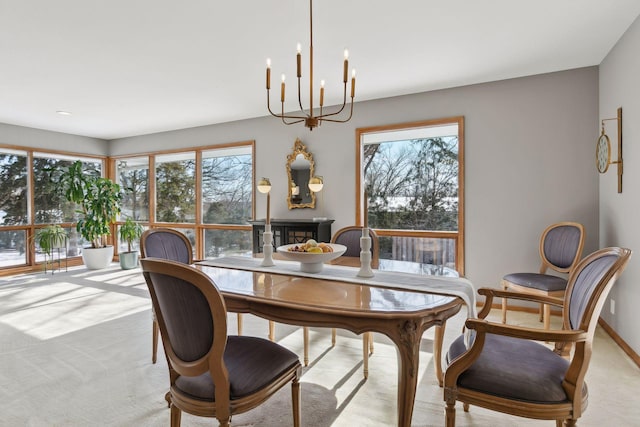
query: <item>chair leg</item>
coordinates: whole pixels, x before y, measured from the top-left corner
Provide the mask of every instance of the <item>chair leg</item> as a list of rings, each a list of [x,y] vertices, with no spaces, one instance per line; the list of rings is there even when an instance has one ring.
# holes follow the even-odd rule
[[[455,400],[452,402],[448,402],[446,403],[445,412],[445,426],[448,427],[455,427],[455,421],[456,413],[455,404]]]
[[[157,361],[157,350],[158,344],[159,326],[157,321],[155,318],[155,314],[154,312],[154,317],[152,325],[152,362],[154,365]]]
[[[292,396],[293,421],[294,427],[299,427],[301,423],[300,404],[300,386],[298,378],[294,378],[291,388]]]
[[[332,328],[331,342],[331,346],[334,347],[335,347],[336,344],[337,330],[336,328]]]
[[[308,366],[309,360],[309,354],[308,350],[309,344],[309,331],[308,327],[303,327],[303,332],[304,352],[304,366]]]
[[[362,341],[363,345],[363,375],[364,379],[368,379],[368,373],[369,351],[369,345],[370,333],[368,332],[364,332],[366,333],[363,333]]]
[[[374,343],[373,334],[372,332],[368,332],[369,338],[368,336],[369,344],[369,353],[370,355],[374,353]]]
[[[171,427],[180,427],[181,423],[181,410],[176,406],[175,405],[171,405]]]
[[[507,298],[502,298],[502,323],[505,324],[506,324],[507,314],[508,305],[507,304]],[[503,290],[506,290],[506,286],[505,289]]]
[[[237,335],[242,335],[243,331],[243,318],[241,313],[237,313]]]
[[[463,404],[463,408],[464,412],[469,412],[470,407],[469,403],[464,402]]]
[[[544,318],[544,304],[540,304],[539,309],[539,321],[542,322],[543,322]]]
[[[564,420],[556,420],[556,427],[563,427],[564,425]]]
[[[549,330],[550,328],[550,320],[551,306],[547,304],[546,303],[543,307],[543,326],[545,330]]]
[[[171,408],[171,396],[170,392],[167,392],[165,395],[165,399],[167,402],[167,407]]]
[[[275,341],[275,322],[270,320],[269,323],[268,337],[271,342]]]

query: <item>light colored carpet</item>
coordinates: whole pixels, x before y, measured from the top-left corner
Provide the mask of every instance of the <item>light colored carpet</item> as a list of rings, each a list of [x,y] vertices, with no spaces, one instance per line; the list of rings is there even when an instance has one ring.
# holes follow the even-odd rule
[[[89,271],[81,267],[53,275],[43,273],[0,278],[0,426],[65,426],[169,426],[169,413],[164,398],[168,383],[166,363],[161,348],[157,364],[151,364],[151,316],[148,292],[139,269],[124,271],[115,264],[107,270]],[[386,338],[376,334],[375,354],[370,358],[370,378],[365,382],[362,377],[361,338],[346,331],[340,331],[336,348],[330,348],[329,329],[311,329],[310,363],[302,378],[302,418],[304,426],[390,426],[396,423],[396,397],[397,365],[395,348]],[[587,377],[590,392],[589,407],[579,422],[580,426],[639,426],[640,406],[635,402],[640,393],[640,371],[600,328],[594,342],[594,355]],[[414,426],[442,426],[444,422],[442,391],[435,381],[432,356],[432,331],[427,331],[423,339],[418,386],[413,421]],[[286,387],[260,408],[233,418],[233,426],[291,426],[290,387]],[[474,407],[466,414],[459,406],[457,426],[552,426],[554,422],[530,420],[499,414]],[[277,341],[302,355],[302,329],[292,326],[276,325]],[[267,321],[245,314],[245,334],[267,337]],[[464,309],[447,326],[445,345],[461,330],[464,314]],[[213,426],[213,420],[184,415],[182,426]],[[510,321],[523,324],[538,324],[535,315],[510,312]],[[236,331],[236,315],[229,315],[230,334]]]

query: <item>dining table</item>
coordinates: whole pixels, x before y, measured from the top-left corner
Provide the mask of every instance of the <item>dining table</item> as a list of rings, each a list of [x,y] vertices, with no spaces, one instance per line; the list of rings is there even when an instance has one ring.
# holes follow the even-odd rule
[[[434,358],[438,382],[442,380],[441,356],[442,340],[447,319],[457,314],[463,305],[467,305],[470,315],[475,305],[473,286],[464,278],[375,270],[374,277],[366,278],[358,277],[358,267],[325,264],[320,273],[304,273],[297,262],[277,260],[274,266],[263,267],[259,258],[239,257],[224,257],[198,262],[195,267],[211,278],[224,297],[227,311],[252,314],[272,321],[299,326],[340,328],[359,334],[372,331],[386,335],[396,346],[398,358],[397,426],[409,427],[411,422],[418,378],[419,353],[423,332],[435,325]]]

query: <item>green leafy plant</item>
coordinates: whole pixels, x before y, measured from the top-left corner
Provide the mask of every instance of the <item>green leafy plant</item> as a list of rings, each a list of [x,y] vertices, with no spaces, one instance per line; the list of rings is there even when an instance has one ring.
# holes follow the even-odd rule
[[[119,185],[106,178],[98,177],[87,174],[83,171],[82,162],[78,160],[67,168],[63,169],[60,178],[60,186],[66,199],[71,202],[78,204],[80,208],[76,211],[82,215],[76,226],[77,231],[90,243],[92,248],[107,247],[107,238],[111,233],[111,225],[115,223],[117,216],[121,211],[121,204],[123,196]]]
[[[52,224],[40,229],[36,232],[34,241],[39,246],[40,250],[50,257],[53,249],[63,247],[66,243],[67,234],[66,230],[57,224]]]
[[[128,246],[128,252],[132,252],[132,245],[133,241],[139,239],[144,231],[143,226],[139,223],[134,221],[130,218],[126,218],[128,219],[121,225],[119,230],[120,238],[126,241]]]

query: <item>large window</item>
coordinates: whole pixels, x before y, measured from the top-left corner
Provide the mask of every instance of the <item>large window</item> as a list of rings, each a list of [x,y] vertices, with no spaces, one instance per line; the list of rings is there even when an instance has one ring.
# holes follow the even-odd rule
[[[193,245],[195,258],[200,259],[233,254],[251,255],[251,229],[248,222],[253,216],[253,142],[245,142],[171,152],[160,153],[156,155],[114,158],[114,168],[119,184],[130,191],[124,199],[121,221],[128,217],[140,222],[146,227],[169,227],[184,233]],[[121,241],[119,247],[121,251],[127,246]]]
[[[68,166],[77,160],[81,160],[86,173],[100,176],[103,168],[103,159],[65,155],[58,153],[37,152],[4,147],[0,147],[0,267],[15,267],[35,264],[44,261],[44,253],[40,250],[34,237],[39,229],[49,224],[60,224],[67,230],[69,236],[68,245],[60,254],[61,258],[79,256],[84,242],[76,230],[74,224],[77,220],[77,206],[68,202],[58,188],[60,169]]]
[[[369,227],[374,228],[380,236],[380,258],[417,262],[435,268],[452,268],[463,274],[463,176],[463,118],[449,119],[363,129],[357,131],[358,168],[361,172],[358,183],[361,200],[366,196],[366,203],[359,202],[358,221],[363,221],[366,214]]]

